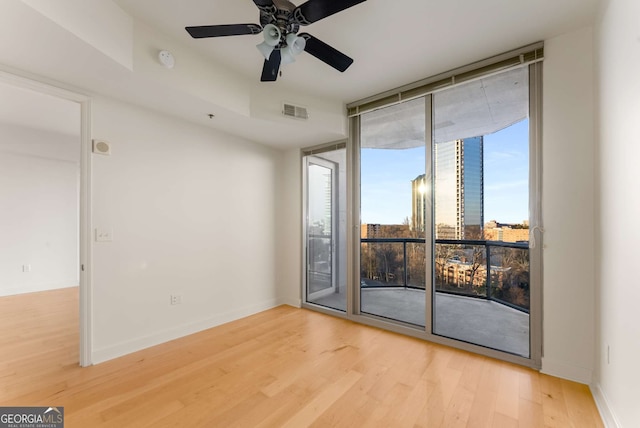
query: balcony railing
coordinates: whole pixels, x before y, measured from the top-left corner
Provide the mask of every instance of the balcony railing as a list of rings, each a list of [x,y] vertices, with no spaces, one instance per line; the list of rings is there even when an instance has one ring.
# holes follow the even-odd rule
[[[528,313],[529,309],[529,254],[527,241],[515,243],[509,242],[477,240],[454,240],[436,239],[434,247],[433,279],[436,291],[496,301]],[[361,238],[361,287],[398,287],[426,289],[425,266],[425,238]]]

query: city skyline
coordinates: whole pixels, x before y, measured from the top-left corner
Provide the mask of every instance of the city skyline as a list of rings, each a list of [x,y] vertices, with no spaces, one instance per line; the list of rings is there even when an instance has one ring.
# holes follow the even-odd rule
[[[361,154],[361,223],[394,224],[401,224],[407,220],[411,223],[412,211],[412,181],[424,172],[425,159],[424,146],[400,150],[362,149]],[[484,136],[484,221],[497,220],[504,223],[521,223],[528,218],[528,120],[524,120],[498,132]]]

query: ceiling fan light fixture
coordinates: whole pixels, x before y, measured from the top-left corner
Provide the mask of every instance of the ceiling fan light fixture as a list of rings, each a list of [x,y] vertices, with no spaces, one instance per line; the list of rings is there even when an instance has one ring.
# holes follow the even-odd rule
[[[264,42],[268,45],[273,47],[277,46],[280,42],[281,37],[281,33],[280,29],[276,26],[272,24],[267,24],[263,29]]]
[[[281,48],[282,60],[282,65],[289,64],[295,62],[296,58],[295,57],[304,51],[306,45],[306,41],[303,37],[299,37],[294,33],[290,33],[286,35],[286,47]]]
[[[265,42],[259,43],[261,44],[256,45],[257,49],[259,50],[267,61],[270,57],[274,49],[274,45],[273,47]]]
[[[289,47],[286,47],[281,49],[281,58],[282,56],[281,64],[284,65],[293,63],[296,60],[294,55]]]
[[[286,40],[288,48],[293,55],[297,55],[304,51],[306,45],[306,41],[303,37],[299,37],[294,33],[290,33],[286,35]]]

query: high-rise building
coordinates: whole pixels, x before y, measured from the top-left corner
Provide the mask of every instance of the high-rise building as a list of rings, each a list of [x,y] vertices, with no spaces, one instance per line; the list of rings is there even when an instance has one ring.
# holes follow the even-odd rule
[[[484,219],[483,138],[482,136],[435,144],[434,155],[434,219],[436,239],[482,239]],[[421,231],[425,229],[426,197],[425,175],[421,175],[412,181],[412,228]]]
[[[424,232],[425,228],[426,202],[426,186],[425,175],[423,174],[412,180],[412,208],[411,229],[421,232]]]

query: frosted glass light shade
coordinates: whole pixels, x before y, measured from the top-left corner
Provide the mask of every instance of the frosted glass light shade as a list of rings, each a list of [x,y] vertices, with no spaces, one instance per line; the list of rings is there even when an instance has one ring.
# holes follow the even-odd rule
[[[281,33],[280,29],[276,26],[272,24],[267,24],[263,29],[263,33],[264,41],[267,45],[275,47],[279,44],[281,37]]]
[[[274,45],[273,47],[265,42],[259,43],[261,44],[256,45],[257,48],[265,58],[267,61],[274,49]]]
[[[305,49],[306,43],[306,39],[299,37],[293,33],[291,33],[286,36],[286,40],[288,48],[291,52],[291,54],[296,55],[300,54]]]
[[[281,49],[281,64],[285,65],[288,64],[295,62],[295,56],[291,51],[289,47],[287,47]]]

